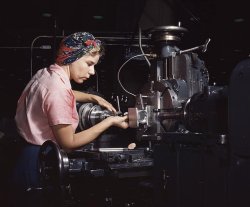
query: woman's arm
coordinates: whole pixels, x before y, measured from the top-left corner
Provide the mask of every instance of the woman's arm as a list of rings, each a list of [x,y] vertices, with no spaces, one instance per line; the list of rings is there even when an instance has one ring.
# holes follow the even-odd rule
[[[76,99],[76,101],[83,102],[93,102],[93,94],[91,94],[79,91],[73,90],[73,93]]]
[[[58,143],[62,148],[66,150],[70,150],[81,147],[82,146],[89,143],[95,139],[111,126],[116,126],[124,129],[128,128],[127,116],[119,117],[121,116],[112,116],[105,119],[101,122],[95,125],[88,129],[82,131],[78,133],[74,133],[74,131],[71,125],[60,124],[58,125],[52,126],[52,130],[55,136]]]
[[[101,97],[96,95],[86,93],[78,91],[73,90],[74,95],[76,99],[76,101],[81,102],[88,102],[95,103],[108,109],[109,111],[116,112],[116,109],[107,101]]]

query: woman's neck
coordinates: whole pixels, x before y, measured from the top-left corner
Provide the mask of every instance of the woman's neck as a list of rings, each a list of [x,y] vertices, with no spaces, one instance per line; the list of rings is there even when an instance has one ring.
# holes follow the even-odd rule
[[[69,65],[65,65],[61,66],[69,78],[70,80],[70,72]]]

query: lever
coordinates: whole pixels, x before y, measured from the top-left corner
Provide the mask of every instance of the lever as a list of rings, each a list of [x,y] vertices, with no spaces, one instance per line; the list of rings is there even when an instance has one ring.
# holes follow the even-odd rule
[[[208,38],[203,46],[202,52],[205,53],[207,50],[208,43],[212,40],[209,38]]]
[[[120,103],[119,96],[116,96],[117,106],[118,110],[116,114],[119,115],[123,114],[122,113],[120,107]]]
[[[177,54],[178,55],[190,52],[201,49],[201,50],[203,53],[207,51],[207,47],[209,43],[211,40],[209,37],[205,42],[205,44],[198,46],[188,49],[184,50],[180,50],[176,52],[173,52],[172,54],[174,58]]]

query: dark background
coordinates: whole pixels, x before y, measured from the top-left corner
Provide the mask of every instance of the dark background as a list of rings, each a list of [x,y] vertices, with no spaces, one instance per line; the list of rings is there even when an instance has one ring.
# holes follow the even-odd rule
[[[247,1],[241,0],[236,1],[194,0],[93,0],[73,0],[69,1],[49,0],[13,0],[5,2],[1,7],[0,18],[0,58],[1,62],[0,69],[0,94],[1,98],[0,117],[13,117],[17,100],[26,83],[38,68],[45,66],[52,62],[56,46],[61,37],[77,31],[88,31],[99,37],[127,37],[132,39],[138,35],[138,26],[140,26],[143,32],[150,28],[157,26],[178,25],[178,22],[189,31],[183,38],[183,43],[181,50],[203,44],[207,38],[212,38],[206,53],[200,54],[200,58],[204,60],[210,74],[210,84],[225,85],[229,84],[230,73],[239,61],[248,57],[250,49],[250,33],[249,29],[250,17]],[[114,94],[119,92],[115,73],[120,65],[124,62],[124,52],[126,48],[123,40],[113,43],[109,42],[106,54],[106,61],[98,66],[101,92],[108,91],[106,99],[111,99]],[[136,89],[145,81],[142,68],[146,65],[141,63],[137,65],[138,74],[126,80],[131,82],[129,87]]]

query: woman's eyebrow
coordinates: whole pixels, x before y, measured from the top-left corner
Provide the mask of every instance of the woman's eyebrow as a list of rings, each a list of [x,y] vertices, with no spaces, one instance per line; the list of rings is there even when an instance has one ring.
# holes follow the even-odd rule
[[[96,64],[96,63],[90,60],[86,61],[88,64]]]

